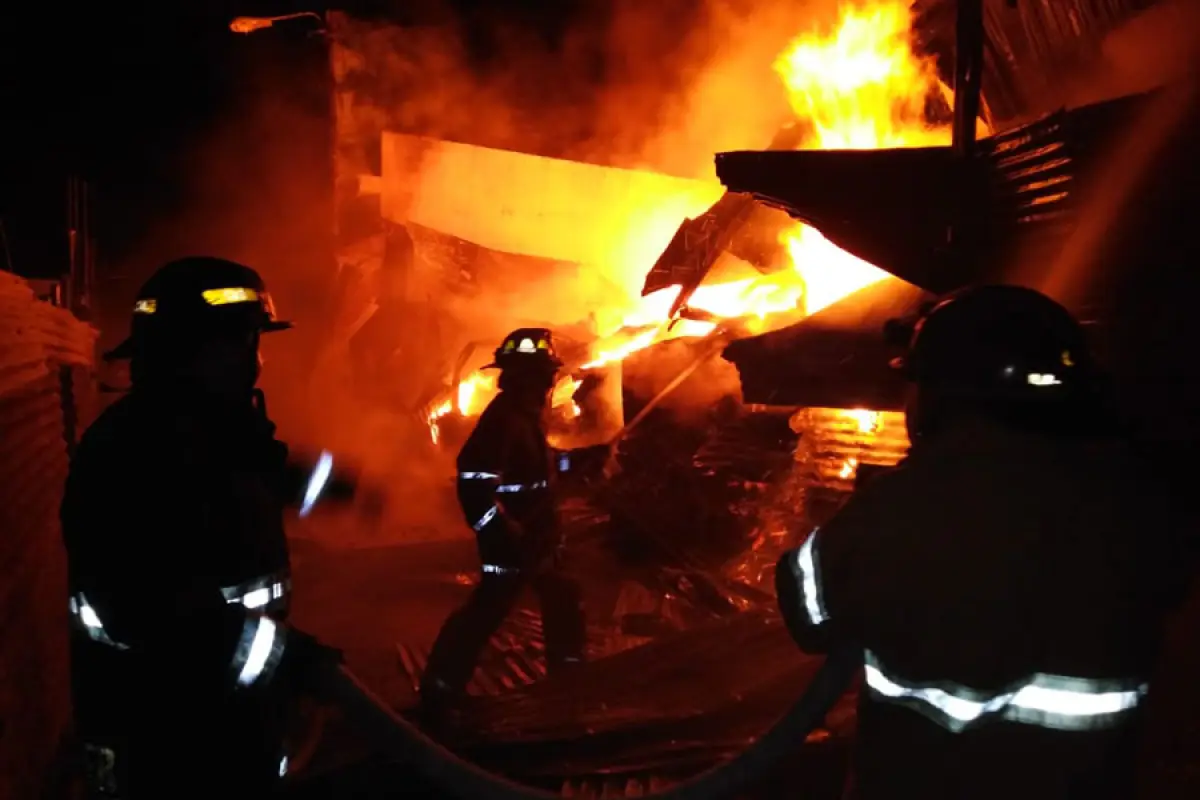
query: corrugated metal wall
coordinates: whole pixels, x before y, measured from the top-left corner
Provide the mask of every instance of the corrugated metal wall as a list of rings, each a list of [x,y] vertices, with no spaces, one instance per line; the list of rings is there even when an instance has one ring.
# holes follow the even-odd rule
[[[1002,130],[1010,123],[1053,111],[1069,99],[1063,95],[1065,77],[1079,70],[1084,70],[1098,59],[1103,38],[1138,12],[1154,4],[1154,0],[1020,0],[1014,4],[997,0],[987,0],[984,4],[986,36],[983,93],[996,122]],[[953,60],[955,0],[918,0],[914,3],[915,23],[925,48],[937,54],[947,65]]]
[[[854,409],[806,408],[800,410],[791,420],[792,429],[801,435],[795,458],[806,471],[809,482],[814,486],[848,492],[853,489],[859,465],[893,466],[907,454],[909,443],[903,412]]]
[[[50,769],[69,716],[67,659],[65,567],[58,525],[58,507],[68,464],[68,431],[74,429],[79,415],[77,398],[88,394],[77,390],[89,381],[96,333],[66,311],[37,299],[27,283],[0,271],[0,798],[19,800],[37,797]]]

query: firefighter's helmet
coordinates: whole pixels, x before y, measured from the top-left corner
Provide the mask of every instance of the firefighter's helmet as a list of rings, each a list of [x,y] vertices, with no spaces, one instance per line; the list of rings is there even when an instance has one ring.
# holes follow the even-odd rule
[[[180,340],[195,339],[228,331],[252,331],[269,332],[291,328],[291,323],[277,319],[273,302],[262,279],[255,270],[235,262],[213,257],[188,257],[165,264],[141,287],[134,304],[130,337],[104,356],[108,360],[131,358],[140,342],[152,340]]]
[[[543,328],[523,328],[514,331],[505,338],[499,348],[495,349],[493,362],[484,368],[498,368],[502,370],[527,368],[556,369],[562,367],[563,363],[557,354],[551,332]]]
[[[916,321],[906,355],[891,362],[909,381],[952,389],[1023,399],[1056,399],[1084,388],[1093,380],[1092,359],[1082,327],[1063,306],[1035,290],[1017,286],[989,285],[960,290],[932,306]]]

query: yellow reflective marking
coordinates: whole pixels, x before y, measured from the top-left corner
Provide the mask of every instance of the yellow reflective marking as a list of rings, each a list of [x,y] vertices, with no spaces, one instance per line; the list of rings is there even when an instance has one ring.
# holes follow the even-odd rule
[[[135,302],[134,311],[135,314],[155,314],[157,305],[155,299],[141,299]]]
[[[210,305],[214,306],[246,302],[254,302],[258,300],[259,295],[254,289],[242,287],[205,290],[202,294],[205,301]]]
[[[1071,356],[1070,351],[1062,351],[1061,358],[1062,364],[1069,367],[1074,366],[1074,363]]]

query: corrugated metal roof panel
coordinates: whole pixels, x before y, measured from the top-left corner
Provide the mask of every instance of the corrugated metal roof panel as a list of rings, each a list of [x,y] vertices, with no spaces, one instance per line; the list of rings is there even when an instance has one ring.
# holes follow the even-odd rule
[[[984,2],[985,36],[983,94],[994,120],[1003,125],[1051,111],[1070,100],[1064,94],[1064,77],[1072,72],[1086,70],[1088,64],[1098,59],[1105,36],[1139,12],[1155,4],[1152,0],[1020,0],[1013,2]],[[943,65],[950,65],[954,59],[955,0],[917,0],[913,7],[915,14],[914,26],[924,48],[936,54]],[[948,76],[952,70],[942,69]]]

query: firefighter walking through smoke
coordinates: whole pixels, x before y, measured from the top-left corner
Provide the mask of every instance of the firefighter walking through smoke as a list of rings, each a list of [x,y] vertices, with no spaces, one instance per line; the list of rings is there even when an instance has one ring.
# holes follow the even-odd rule
[[[1107,418],[1082,330],[1063,307],[1029,289],[992,285],[964,291],[936,305],[917,325],[906,356],[895,363],[912,383],[907,420],[913,447],[907,460],[863,486],[834,518],[778,563],[777,586],[781,611],[800,648],[813,653],[855,647],[866,660],[852,796],[863,798],[1126,798],[1134,795],[1135,742],[1167,611],[1181,601],[1192,573],[1182,517]]]
[[[290,591],[289,554],[283,527],[283,504],[304,494],[304,480],[287,467],[287,447],[275,439],[258,381],[260,333],[291,327],[275,319],[273,305],[258,274],[245,266],[214,258],[188,258],[165,265],[142,287],[135,304],[131,336],[107,358],[131,358],[132,391],[108,408],[86,432],[71,465],[61,512],[69,573],[73,701],[77,735],[84,744],[88,786],[93,796],[132,798],[248,797],[268,794],[287,768],[284,734],[293,699],[321,670],[337,663],[340,654],[285,624]],[[321,487],[309,480],[310,495]]]
[[[558,462],[547,442],[544,419],[548,398],[562,362],[557,357],[550,332],[544,329],[520,329],[509,335],[495,353],[494,368],[500,368],[499,393],[483,413],[458,457],[458,497],[465,516],[476,535],[482,575],[468,602],[447,620],[433,647],[421,685],[421,715],[429,724],[444,722],[444,713],[463,695],[483,648],[514,606],[523,587],[530,586],[537,594],[542,611],[548,669],[554,670],[583,659],[585,629],[578,585],[562,573],[559,562],[560,532],[553,494]]]

